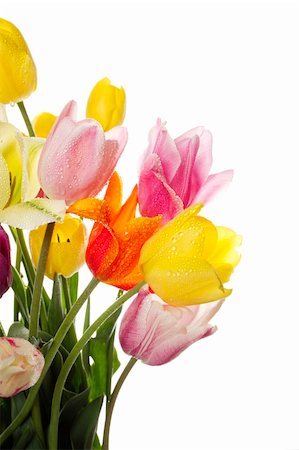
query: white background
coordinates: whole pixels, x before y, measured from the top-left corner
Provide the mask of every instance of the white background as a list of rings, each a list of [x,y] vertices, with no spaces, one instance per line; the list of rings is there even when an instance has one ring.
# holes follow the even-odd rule
[[[204,125],[212,131],[214,139],[214,172],[234,167],[235,177],[230,188],[204,209],[204,215],[218,224],[229,226],[243,235],[242,260],[230,283],[234,291],[214,320],[220,330],[215,335],[196,344],[169,365],[151,368],[140,363],[134,368],[119,397],[112,424],[111,450],[193,450],[197,449],[222,450],[246,449],[289,450],[299,448],[298,425],[298,197],[298,10],[296,2],[149,2],[38,2],[0,1],[0,15],[16,24],[25,36],[38,67],[38,91],[25,102],[32,117],[44,109],[57,114],[69,99],[78,100],[81,119],[89,92],[98,79],[108,75],[115,84],[123,84],[127,93],[127,117],[125,123],[130,133],[126,151],[118,167],[128,193],[137,179],[137,161],[147,144],[147,134],[158,116],[167,121],[169,130],[174,137],[197,125]],[[112,300],[94,297],[93,314],[97,314]],[[0,313],[2,319],[11,301],[8,295],[1,300]],[[18,112],[13,110],[8,116],[14,121]],[[127,356],[120,352],[121,361],[125,363]]]

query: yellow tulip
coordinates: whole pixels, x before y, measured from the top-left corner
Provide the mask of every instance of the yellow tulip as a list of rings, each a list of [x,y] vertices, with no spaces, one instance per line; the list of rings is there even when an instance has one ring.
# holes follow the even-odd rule
[[[29,49],[22,35],[16,26],[4,19],[0,19],[0,99],[0,103],[6,104],[12,102],[19,102],[30,95],[36,88],[37,81],[36,68]]]
[[[57,118],[58,117],[48,112],[43,112],[34,118],[32,122],[33,128],[36,136],[40,137],[41,138],[47,138]]]
[[[57,223],[55,224],[49,251],[45,273],[50,279],[54,279],[55,274],[61,274],[65,277],[69,277],[79,270],[84,263],[85,259],[85,252],[87,244],[87,234],[86,227],[80,219],[72,217],[66,213],[64,223]],[[29,243],[33,262],[35,266],[37,266],[40,254],[42,244],[46,228],[45,224],[34,230],[32,230],[29,235]]]
[[[65,212],[66,206],[64,201],[45,198],[36,198],[40,189],[40,185],[37,172],[40,155],[44,143],[44,139],[23,136],[21,132],[11,124],[0,122],[0,223],[5,223],[14,227],[28,229],[33,229],[43,224],[55,221],[62,221]]]
[[[185,210],[153,235],[143,246],[140,257],[139,264],[145,280],[157,295],[161,297],[166,303],[177,306],[184,306],[210,302],[227,297],[231,293],[231,289],[224,288],[223,284],[229,280],[230,276],[240,259],[240,254],[235,250],[241,243],[241,237],[231,230],[223,227],[215,227],[210,221],[197,215],[202,205],[195,205]]]
[[[87,118],[92,118],[98,121],[106,132],[107,131],[116,126],[121,125],[124,119],[125,115],[126,96],[123,87],[119,88],[113,86],[108,78],[104,78],[95,85],[90,94],[87,105],[86,114]]]

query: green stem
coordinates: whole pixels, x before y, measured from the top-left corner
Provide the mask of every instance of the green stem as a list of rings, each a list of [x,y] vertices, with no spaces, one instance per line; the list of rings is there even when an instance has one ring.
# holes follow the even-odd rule
[[[63,276],[61,276],[63,293],[64,293],[64,297],[66,306],[67,313],[71,308],[72,304],[70,294],[69,285],[67,279]],[[75,327],[75,321],[74,321],[71,326],[66,337],[66,338],[70,344],[71,347],[68,348],[69,352],[77,342],[77,337]],[[82,387],[84,390],[87,386],[86,374],[82,364],[82,360],[81,358],[76,361],[76,364],[79,372],[81,376]]]
[[[17,246],[16,259],[15,267],[18,272],[20,273],[20,268],[22,256],[21,250],[19,246]],[[14,320],[15,322],[18,321],[18,317],[20,310],[16,296],[16,294],[14,294]]]
[[[112,416],[113,411],[117,397],[122,386],[125,380],[133,367],[138,360],[132,357],[129,361],[122,373],[118,381],[110,398],[107,402],[106,417],[104,429],[104,434],[103,439],[102,450],[109,450],[109,435]]]
[[[81,351],[91,338],[92,336],[105,322],[108,319],[130,298],[138,292],[145,282],[143,281],[115,301],[92,325],[88,327],[81,338],[72,349],[61,370],[56,383],[53,395],[51,414],[51,418],[49,428],[49,450],[56,450],[57,448],[59,416],[62,392],[69,373],[73,365],[80,354]]]
[[[16,228],[16,232],[17,244],[20,248],[22,253],[23,259],[24,264],[29,283],[33,286],[35,277],[35,270],[32,263],[27,247],[22,229]]]
[[[35,137],[35,134],[30,120],[28,115],[24,104],[22,100],[21,102],[17,103],[25,123],[30,137]]]
[[[18,426],[20,426],[31,410],[36,397],[39,391],[39,389],[50,366],[73,321],[79,311],[94,289],[99,284],[99,280],[93,278],[76,302],[74,304],[62,323],[54,338],[51,346],[45,358],[45,362],[43,370],[40,377],[35,385],[30,390],[22,409],[13,421],[3,432],[0,436],[0,445],[15,431]]]
[[[37,271],[34,284],[32,299],[30,315],[29,332],[29,337],[33,336],[37,336],[39,321],[40,308],[42,292],[44,274],[45,272],[48,254],[50,246],[53,230],[54,230],[55,222],[54,222],[47,225],[46,231],[44,237],[37,268]]]

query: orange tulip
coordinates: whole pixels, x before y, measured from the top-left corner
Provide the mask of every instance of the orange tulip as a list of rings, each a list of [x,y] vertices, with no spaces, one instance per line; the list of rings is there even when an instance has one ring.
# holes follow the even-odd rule
[[[125,290],[130,289],[143,279],[138,264],[141,248],[147,240],[158,228],[161,220],[161,216],[151,218],[145,217],[135,218],[137,202],[137,187],[136,185],[125,203],[121,208],[122,194],[122,185],[121,180],[116,171],[111,178],[103,201],[95,198],[79,200],[69,207],[68,212],[76,214],[82,217],[93,219],[95,223],[91,232],[86,252],[86,261],[89,268],[95,277],[108,284],[113,285]]]

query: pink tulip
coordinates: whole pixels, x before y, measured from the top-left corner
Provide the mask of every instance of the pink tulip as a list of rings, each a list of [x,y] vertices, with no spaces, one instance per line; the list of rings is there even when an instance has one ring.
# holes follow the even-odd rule
[[[37,349],[28,341],[20,338],[14,338],[0,337],[0,397],[10,397],[15,395],[22,391],[27,389],[34,385],[40,377],[44,364],[44,358],[41,352]]]
[[[146,286],[139,293],[126,312],[122,320],[120,330],[120,342],[123,349],[126,353],[150,365],[162,365],[172,360],[193,343],[216,332],[216,327],[209,324],[209,320],[215,315],[224,300],[194,306],[182,307],[176,307],[166,304],[156,295],[151,293]]]
[[[220,189],[231,181],[233,174],[233,170],[227,170],[213,175],[209,175],[212,162],[212,137],[210,132],[202,127],[194,128],[174,140],[170,136],[163,123],[158,119],[155,127],[149,133],[149,145],[145,153],[141,166],[139,182],[139,197],[140,211],[143,216],[152,217],[163,213],[163,222],[166,223],[187,207],[199,202],[206,203]]]
[[[65,200],[67,204],[72,204],[77,200],[97,195],[112,174],[119,158],[122,153],[127,141],[127,132],[125,128],[116,127],[104,135],[103,129],[98,122],[92,119],[85,119],[76,123],[76,103],[72,100],[66,106],[56,121],[47,139],[41,154],[38,169],[39,178],[42,189],[49,198]]]

